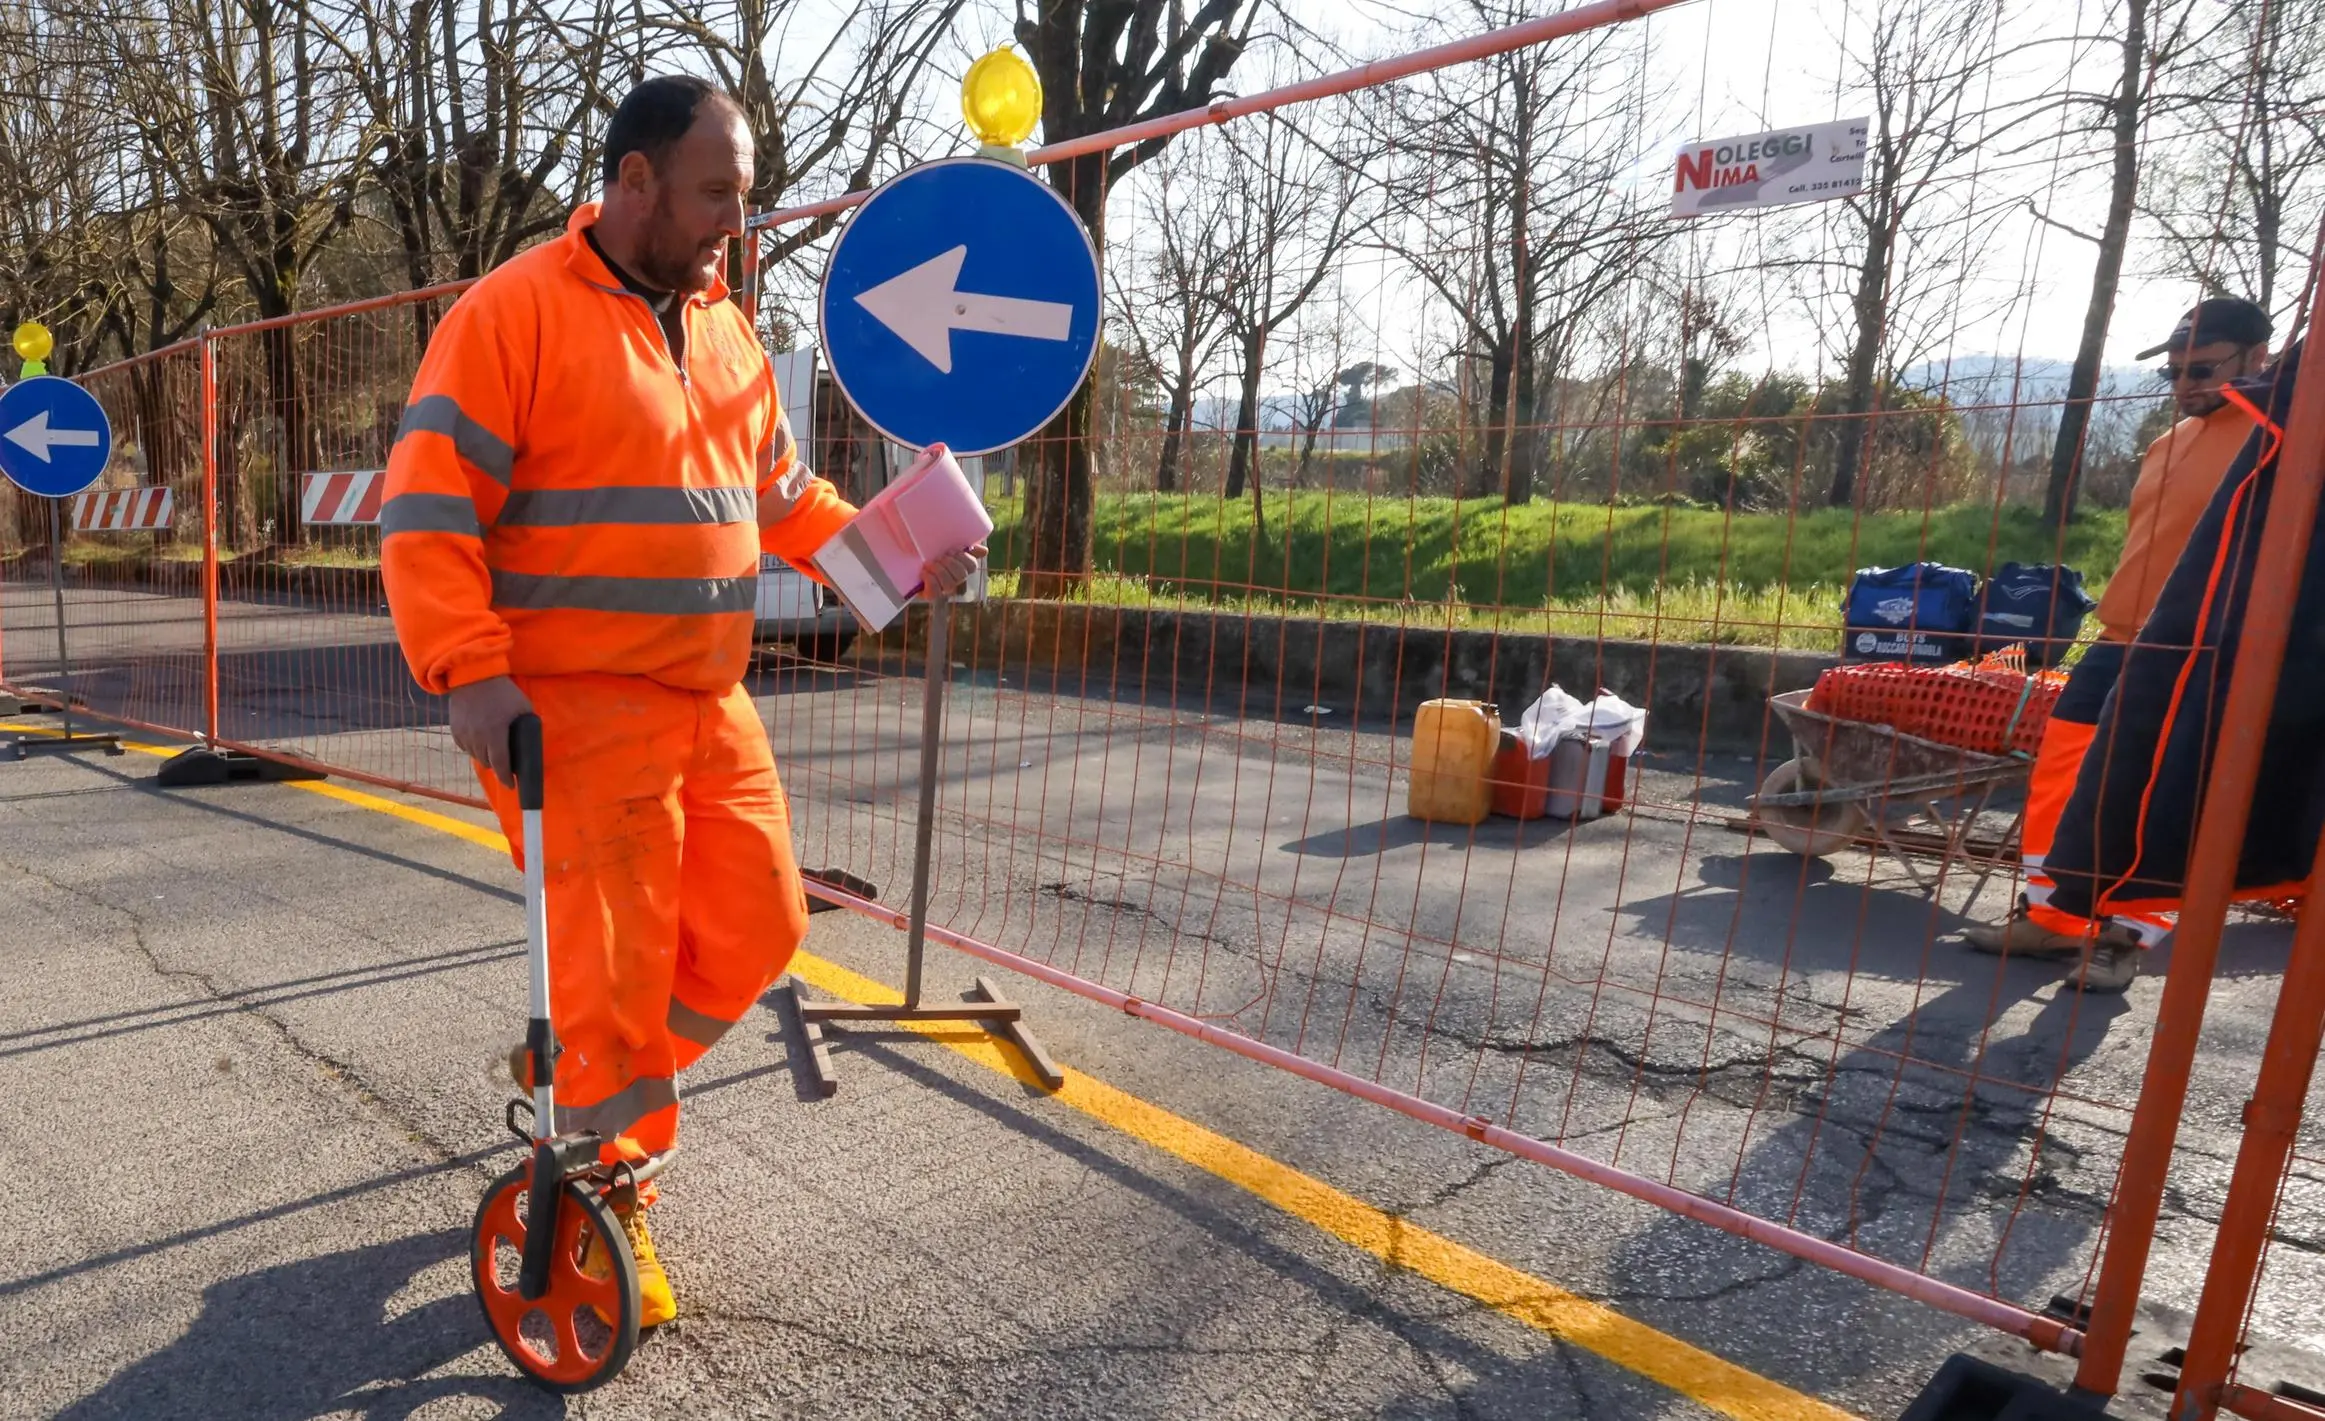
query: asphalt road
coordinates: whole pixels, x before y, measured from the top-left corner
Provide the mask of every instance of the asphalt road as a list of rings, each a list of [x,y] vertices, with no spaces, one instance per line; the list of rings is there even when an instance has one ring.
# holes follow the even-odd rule
[[[1968,914],[1999,912],[2010,885],[1924,897],[1895,864],[1855,853],[1808,865],[1722,827],[1759,767],[1665,751],[1646,759],[1637,812],[1589,824],[1426,829],[1405,818],[1393,735],[1247,717],[1217,696],[1069,684],[1003,665],[957,671],[937,846],[936,921],[1359,1074],[2030,1307],[2082,1287],[2144,1057],[2161,961],[2124,998],[2078,998],[2043,969],[1966,955],[1945,938]],[[54,1241],[0,1282],[10,1335],[42,1342],[0,1359],[0,1412],[161,1415],[154,1398],[242,1387],[254,1415],[536,1414],[483,1340],[459,1277],[459,1235],[498,1146],[490,1065],[519,1018],[509,873],[475,845],[283,786],[157,795],[134,760],[0,766],[0,940],[41,945],[0,1005],[0,1125],[56,1214]],[[1685,1397],[1353,1250],[1237,1190],[922,1041],[851,1043],[838,1101],[802,1103],[773,1017],[712,1057],[667,1234],[692,1313],[624,1382],[574,1414],[657,1414],[686,1399],[727,1414],[1565,1415],[1698,1415]],[[1388,1211],[1773,1379],[1866,1416],[1895,1415],[1941,1358],[1983,1336],[1938,1314],[1048,990],[1013,982],[1062,1059]],[[755,680],[791,790],[805,864],[840,864],[905,894],[921,700],[911,678],[772,665]],[[2278,925],[2238,923],[2226,948],[2148,1295],[2161,1308],[2192,1306],[2288,936]],[[273,647],[244,643],[270,668],[220,707],[263,730],[297,714],[307,754],[400,756],[457,785],[459,763],[421,701],[386,678],[319,695],[305,674],[380,655],[375,637]],[[2321,1352],[2319,1169],[2304,1161],[2258,1315],[2265,1337]],[[875,978],[901,981],[894,934],[823,915],[812,947]],[[130,684],[151,663],[94,653],[89,685]],[[19,675],[25,607],[10,596],[6,666]],[[940,953],[936,981],[965,983],[970,966]]]

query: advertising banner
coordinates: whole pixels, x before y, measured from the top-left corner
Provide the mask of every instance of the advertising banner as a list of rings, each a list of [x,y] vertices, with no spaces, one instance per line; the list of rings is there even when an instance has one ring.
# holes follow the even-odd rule
[[[1869,121],[1861,119],[1779,129],[1737,138],[1697,141],[1686,146],[1677,156],[1671,217],[1680,218],[1854,196],[1861,188]]]

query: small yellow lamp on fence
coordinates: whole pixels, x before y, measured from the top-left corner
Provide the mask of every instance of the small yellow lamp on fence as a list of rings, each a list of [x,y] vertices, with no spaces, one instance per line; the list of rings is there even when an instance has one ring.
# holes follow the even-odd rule
[[[41,323],[27,321],[17,327],[13,334],[12,345],[15,352],[23,362],[22,378],[30,378],[47,374],[46,362],[53,350],[54,343],[51,332]]]
[[[1025,166],[1023,146],[1041,120],[1044,93],[1033,65],[1012,46],[1003,45],[982,56],[969,68],[962,85],[962,107],[967,126],[981,144],[980,155]]]

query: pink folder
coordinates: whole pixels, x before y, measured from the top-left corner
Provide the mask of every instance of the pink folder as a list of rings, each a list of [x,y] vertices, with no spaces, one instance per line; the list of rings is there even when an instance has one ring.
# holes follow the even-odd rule
[[[944,444],[932,444],[911,467],[861,508],[856,517],[815,552],[814,561],[867,631],[884,629],[922,589],[922,569],[931,561],[981,543],[995,526],[977,494]]]

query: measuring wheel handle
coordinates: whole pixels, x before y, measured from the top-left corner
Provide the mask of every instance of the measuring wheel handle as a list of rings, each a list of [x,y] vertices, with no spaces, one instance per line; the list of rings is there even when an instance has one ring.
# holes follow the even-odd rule
[[[591,1131],[558,1132],[553,1086],[559,1046],[551,1025],[542,818],[544,795],[542,732],[539,717],[527,713],[510,724],[510,749],[522,819],[530,1003],[525,1048],[532,1088],[530,1101],[511,1101],[507,1123],[533,1147],[530,1159],[493,1182],[478,1210],[472,1234],[472,1274],[488,1327],[501,1349],[528,1378],[556,1392],[587,1391],[619,1375],[637,1344],[641,1306],[635,1260],[608,1193],[617,1181],[600,1163],[601,1138]],[[529,1104],[530,1129],[518,1125],[518,1111]]]

